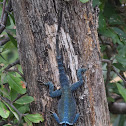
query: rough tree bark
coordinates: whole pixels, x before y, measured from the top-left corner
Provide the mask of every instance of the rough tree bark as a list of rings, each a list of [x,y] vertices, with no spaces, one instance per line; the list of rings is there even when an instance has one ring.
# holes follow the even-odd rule
[[[57,98],[53,98],[53,99],[49,97],[49,91],[48,87],[38,83],[37,80],[40,80],[44,83],[51,81],[55,84],[56,89],[60,87],[59,82],[57,65],[56,58],[56,48],[55,48],[57,24],[58,16],[58,12],[63,5],[63,18],[61,30],[60,41],[60,48],[62,49],[64,66],[65,66],[66,72],[69,77],[70,82],[73,83],[77,81],[77,77],[76,72],[78,68],[84,67],[88,69],[84,77],[85,82],[83,86],[77,90],[74,94],[77,104],[77,112],[79,112],[81,116],[75,126],[109,126],[110,122],[107,102],[105,93],[105,89],[103,80],[101,64],[100,57],[100,49],[98,40],[97,29],[97,15],[93,10],[91,1],[83,5],[79,0],[74,0],[67,2],[60,0],[12,0],[12,4],[16,23],[18,43],[19,52],[21,65],[24,73],[25,79],[27,83],[27,88],[29,95],[33,96],[35,100],[31,105],[31,112],[33,113],[38,112],[43,114],[45,120],[42,126],[58,126],[58,125],[52,116],[51,117],[49,111],[57,112]],[[36,124],[39,126],[42,124]]]

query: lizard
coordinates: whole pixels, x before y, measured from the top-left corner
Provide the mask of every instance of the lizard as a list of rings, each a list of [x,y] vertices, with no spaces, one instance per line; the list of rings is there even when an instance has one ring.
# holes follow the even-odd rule
[[[62,16],[62,10],[61,10],[59,18],[57,31],[56,40],[56,50],[57,54],[56,58],[58,66],[59,74],[59,79],[61,88],[59,90],[55,90],[54,92],[54,84],[51,82],[45,83],[45,85],[49,86],[49,93],[52,98],[61,96],[60,100],[58,102],[58,116],[56,113],[52,112],[53,115],[56,121],[63,126],[72,125],[77,121],[79,117],[79,112],[77,115],[76,112],[76,103],[74,98],[72,94],[73,90],[74,91],[84,83],[82,75],[86,70],[87,69],[82,68],[78,69],[77,74],[78,79],[79,81],[75,83],[70,86],[70,84],[64,68],[62,58],[59,49],[59,36],[61,24]]]

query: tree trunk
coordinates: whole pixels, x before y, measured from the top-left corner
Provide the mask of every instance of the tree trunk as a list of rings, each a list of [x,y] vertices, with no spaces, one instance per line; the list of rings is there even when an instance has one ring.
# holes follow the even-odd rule
[[[77,90],[74,94],[76,99],[77,107],[77,111],[81,116],[75,125],[78,126],[109,126],[110,124],[109,114],[105,91],[104,82],[102,74],[102,70],[100,58],[100,49],[98,40],[97,29],[98,24],[97,23],[98,19],[96,14],[93,10],[91,2],[84,4],[77,0],[73,0],[68,2],[60,0],[12,0],[12,4],[15,18],[16,22],[18,45],[21,65],[22,67],[27,85],[28,94],[34,97],[35,101],[31,104],[30,108],[32,113],[38,112],[43,114],[45,120],[42,126],[58,126],[58,125],[54,118],[50,115],[50,111],[57,112],[57,105],[58,99],[49,97],[49,89],[43,84],[38,83],[37,81],[40,80],[44,83],[51,81],[55,84],[56,89],[60,88],[56,58],[56,34],[58,23],[58,13],[62,6],[63,8],[63,16],[60,37],[60,47],[62,51],[63,57],[63,61],[65,68],[67,74],[71,83],[77,82],[77,77],[76,72],[78,68],[83,68],[83,67],[88,69],[84,77],[85,82],[82,87]],[[41,126],[41,124],[37,124],[36,126]]]

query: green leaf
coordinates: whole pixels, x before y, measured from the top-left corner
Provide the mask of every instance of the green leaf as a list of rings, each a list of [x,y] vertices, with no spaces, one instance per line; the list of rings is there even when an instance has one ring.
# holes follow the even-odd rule
[[[92,5],[93,3],[93,8],[96,6],[98,6],[102,3],[98,0],[93,0]]]
[[[4,118],[8,118],[8,117],[10,113],[10,112],[4,104],[0,101],[0,116]]]
[[[126,116],[122,114],[121,116],[120,114],[119,126],[125,126],[126,122],[125,124],[126,118]]]
[[[117,61],[124,65],[125,67],[126,65],[126,58],[120,55],[117,55],[116,57]]]
[[[34,101],[34,98],[30,96],[24,96],[19,99],[15,101],[15,103],[20,104],[26,104],[30,103]]]
[[[113,125],[114,126],[126,126],[126,116],[122,114],[123,115],[118,115],[117,118],[115,118]]]
[[[106,45],[101,45],[101,52],[104,52],[106,48]]]
[[[7,22],[6,26],[10,26],[11,24],[9,16],[7,18]]]
[[[117,61],[123,65],[125,68],[126,66],[126,45],[121,45],[118,49],[118,55],[116,57]]]
[[[119,92],[125,101],[126,103],[126,89],[121,85],[117,83],[118,84],[116,84]]]
[[[11,88],[18,92],[18,93],[23,94],[26,92],[26,88],[23,88],[22,85],[22,80],[19,78],[12,76],[14,75],[8,74],[7,78],[8,80],[8,82]]]
[[[116,14],[115,8],[113,4],[110,3],[112,2],[106,2],[104,8],[104,16],[108,18],[109,18],[114,14]]]
[[[109,24],[114,25],[124,25],[125,24],[123,20],[122,20],[118,14],[113,14],[108,20]]]
[[[1,77],[1,82],[0,83],[2,84],[7,83],[6,74],[7,73],[0,73]],[[4,64],[3,63],[3,65],[4,65]]]
[[[120,115],[118,115],[116,119],[114,121],[113,126],[119,126]]]
[[[115,100],[111,97],[107,97],[108,102],[114,102]]]
[[[29,114],[25,116],[27,119],[34,123],[39,123],[41,121],[42,123],[44,119],[43,119],[42,115],[38,114]]]
[[[15,23],[15,21],[14,14],[9,13],[10,16],[13,21],[14,25]]]
[[[126,71],[126,67],[125,67],[120,63],[113,63],[114,66],[120,70],[124,72]]]
[[[5,62],[6,60],[2,54],[0,54],[0,56]],[[1,61],[2,63],[2,60]]]
[[[121,40],[125,42],[126,42],[126,33],[119,28],[117,27],[112,27],[112,29],[113,29],[115,33],[119,35]]]
[[[8,34],[9,37],[11,41],[15,46],[17,49],[17,42],[14,37],[10,34]]]
[[[5,97],[9,99],[10,99],[10,97],[9,94],[10,96],[9,89],[6,89],[4,84],[3,86],[2,84],[0,91],[2,93],[3,97]]]
[[[3,52],[7,50],[11,50],[11,49],[15,48],[15,47],[11,41],[10,41],[6,43],[3,48],[2,52]]]
[[[90,0],[80,0],[80,2],[85,3],[89,1]]]
[[[30,111],[29,106],[30,105],[24,105],[18,108],[19,112],[23,114]]]
[[[11,99],[11,101],[15,100],[17,98],[18,94],[18,92],[13,89],[12,88],[10,93]]]
[[[117,34],[113,32],[114,31],[110,29],[102,30],[100,28],[100,32],[99,30],[100,34],[101,34],[112,39],[113,41],[113,43],[117,43],[122,45],[122,44]]]
[[[33,126],[32,123],[28,118],[24,117],[25,122],[29,125],[27,126]]]
[[[99,15],[99,31],[105,31],[106,29],[106,21],[104,16],[101,12]]]
[[[10,28],[11,27],[6,27],[6,32],[10,34],[10,33],[16,35],[16,29]]]
[[[19,118],[17,114],[11,107],[9,107],[11,106],[6,103],[4,101],[4,105],[5,103],[6,105],[12,113],[13,113],[17,120],[19,120]]]

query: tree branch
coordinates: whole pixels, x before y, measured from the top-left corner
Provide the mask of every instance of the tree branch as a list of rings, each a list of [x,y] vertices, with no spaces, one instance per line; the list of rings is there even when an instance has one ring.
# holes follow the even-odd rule
[[[126,81],[116,69],[112,64],[112,69],[123,81],[126,88]]]
[[[17,100],[23,96],[27,94],[27,93],[19,95],[15,100],[12,101],[13,104],[16,100]]]
[[[126,88],[126,81],[116,69],[112,64],[112,61],[107,59],[102,59],[102,62],[104,62],[110,65],[111,65],[112,70],[123,80],[125,86]]]
[[[6,0],[4,0],[3,3],[3,7],[1,17],[1,24],[3,21],[4,14],[5,12]]]
[[[101,36],[102,35],[97,36],[100,38],[98,39],[102,42],[100,44],[106,45],[110,45],[112,48],[113,44],[112,42],[106,42],[108,41],[104,42],[103,40]]]
[[[111,68],[111,61],[109,60],[103,59],[102,62],[106,62],[107,64],[107,75],[105,83],[106,91],[107,96],[109,96],[109,92],[107,86],[111,78],[110,76]]]
[[[0,126],[2,126],[9,123],[8,122],[8,121],[5,120],[5,121],[0,122]]]
[[[24,115],[17,110],[17,109],[12,103],[9,99],[5,98],[4,97],[0,95],[0,99],[2,100],[11,106],[18,115],[19,117],[19,122],[20,122],[23,116]]]
[[[5,70],[8,72],[17,72],[24,80],[25,78],[24,76],[19,70],[15,69],[11,70],[13,69],[9,70],[11,69],[7,70],[9,69]]]
[[[12,67],[18,64],[20,64],[20,62],[21,61],[17,60],[13,63],[8,65],[4,70],[6,71]]]
[[[8,14],[9,11],[10,13],[11,9],[11,1],[9,0],[7,7],[5,9],[6,1],[7,0],[4,0],[3,5],[3,9],[1,17],[0,28],[0,35],[2,33],[5,28],[7,20]]]
[[[120,103],[116,102],[112,103],[113,102],[109,103],[109,106],[108,104],[110,112],[113,114],[126,114],[126,103]]]
[[[116,114],[126,114],[126,103],[122,103],[114,102],[115,103],[111,102],[109,104],[109,109],[111,113]],[[105,84],[109,84],[108,83],[110,79],[109,75],[110,76],[111,69],[122,79],[126,87],[126,82],[124,78],[118,73],[120,72],[117,72],[116,68],[112,65],[112,61],[107,59],[104,59],[101,61],[107,63],[107,78]],[[117,97],[119,98],[115,99],[116,101],[121,97]]]
[[[10,41],[10,38],[8,36],[4,36],[6,37],[1,40],[0,41],[0,46],[1,46],[5,44],[9,41]]]

